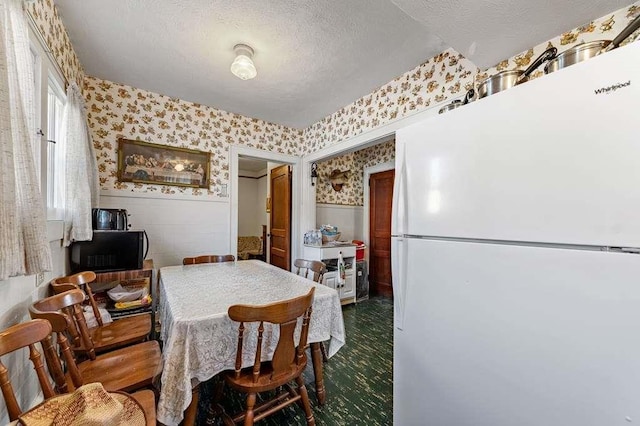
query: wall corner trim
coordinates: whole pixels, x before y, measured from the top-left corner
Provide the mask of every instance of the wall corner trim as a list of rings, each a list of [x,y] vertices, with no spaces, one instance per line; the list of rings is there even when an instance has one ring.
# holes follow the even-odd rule
[[[138,192],[119,190],[101,189],[99,193],[100,196],[133,198],[173,200],[182,200],[202,202],[212,202],[229,203],[230,201],[228,197],[221,197],[213,195],[199,195],[176,193],[169,194],[158,192],[149,193],[147,192]]]

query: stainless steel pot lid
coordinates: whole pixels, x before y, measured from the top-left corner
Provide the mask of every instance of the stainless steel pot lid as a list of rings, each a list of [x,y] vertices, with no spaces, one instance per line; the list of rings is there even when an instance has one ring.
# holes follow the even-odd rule
[[[519,70],[509,70],[500,72],[492,76],[487,78],[481,82],[477,89],[479,98],[483,98],[515,86],[518,82],[522,81],[523,82],[527,80],[527,77],[522,77],[525,71]]]
[[[570,48],[558,55],[556,59],[549,62],[545,68],[545,73],[550,73],[575,64],[591,58],[600,54],[616,48],[625,40],[635,33],[640,27],[640,15],[634,19],[612,40],[598,40],[579,44]]]
[[[529,76],[541,65],[545,62],[554,59],[557,53],[557,50],[554,46],[547,49],[532,62],[524,71],[520,70],[509,70],[500,72],[484,80],[478,87],[478,97],[482,98],[510,88],[518,84],[528,81]]]
[[[559,54],[545,66],[545,73],[550,73],[586,60],[596,56],[612,42],[609,40],[597,40],[594,41],[582,43],[572,47]]]
[[[451,102],[451,103],[444,106],[439,109],[439,114],[450,111],[463,105],[465,104],[460,100],[455,100]]]

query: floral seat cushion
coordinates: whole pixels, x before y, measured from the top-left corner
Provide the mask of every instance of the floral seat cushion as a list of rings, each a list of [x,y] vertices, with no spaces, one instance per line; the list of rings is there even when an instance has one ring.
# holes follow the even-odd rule
[[[259,256],[263,254],[262,251],[263,245],[261,237],[255,236],[238,236],[238,259],[245,260],[249,259],[251,255],[255,256]]]

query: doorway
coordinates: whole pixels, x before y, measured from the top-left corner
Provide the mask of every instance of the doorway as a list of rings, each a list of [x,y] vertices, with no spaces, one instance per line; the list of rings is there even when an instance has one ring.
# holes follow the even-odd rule
[[[238,253],[238,243],[240,219],[240,199],[241,177],[240,168],[241,160],[260,161],[267,165],[266,169],[261,169],[265,175],[265,186],[269,188],[268,179],[268,169],[284,164],[290,166],[291,180],[291,192],[290,237],[290,242],[301,240],[300,222],[301,198],[301,159],[295,156],[260,150],[258,149],[233,145],[230,149],[229,155],[230,173],[230,228],[229,241],[230,253]],[[270,220],[267,211],[267,196],[261,193],[257,195],[255,202],[255,209],[263,215],[261,221],[266,223],[268,228]],[[289,255],[289,261],[299,255],[300,250],[296,244],[291,244]],[[269,232],[267,228],[266,243],[266,259],[268,262],[269,250]],[[253,233],[258,233],[257,229]]]
[[[391,269],[391,226],[393,190],[395,170],[389,170],[372,174],[369,178],[369,243],[370,247],[369,258],[369,286],[371,294],[389,297],[393,297]]]
[[[241,156],[239,160],[238,183],[238,241],[237,256],[238,260],[257,259],[266,261],[268,252],[267,245],[267,238],[269,219],[269,214],[266,207],[266,202],[269,193],[268,188],[269,181],[268,176],[269,163],[264,160]]]
[[[391,268],[390,238],[391,196],[386,200],[387,248],[380,252],[376,247],[380,245],[381,236],[370,230],[370,204],[369,181],[370,176],[376,173],[395,169],[395,137],[389,137],[363,149],[338,156],[318,160],[316,167],[315,204],[316,208],[314,230],[322,224],[330,224],[336,226],[341,233],[341,240],[345,241],[358,240],[363,241],[367,247],[364,254],[364,262],[357,265],[360,269],[359,276],[363,282],[362,288],[368,288],[367,271],[371,271],[371,266],[378,267],[373,277],[382,276],[386,286],[378,293],[390,296]],[[349,177],[340,192],[331,186],[331,173],[336,170],[349,171]],[[372,216],[375,221],[380,220],[380,215],[375,215],[376,207]],[[367,291],[360,292],[360,298],[365,298]],[[374,236],[373,256],[370,244]],[[393,177],[388,181],[392,190]],[[368,265],[372,260],[374,265]]]

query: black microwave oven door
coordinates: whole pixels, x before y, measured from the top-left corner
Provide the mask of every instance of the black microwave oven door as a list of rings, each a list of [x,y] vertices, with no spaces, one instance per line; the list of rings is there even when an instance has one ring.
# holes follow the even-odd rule
[[[74,242],[71,247],[70,264],[72,273],[90,270],[96,272],[103,272],[141,269],[145,255],[144,250],[144,231],[94,231],[92,241]]]

